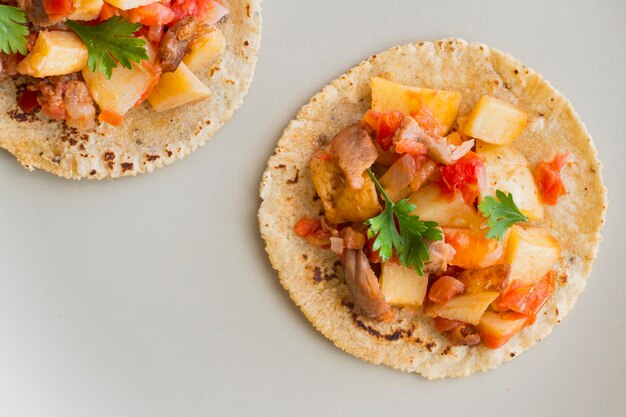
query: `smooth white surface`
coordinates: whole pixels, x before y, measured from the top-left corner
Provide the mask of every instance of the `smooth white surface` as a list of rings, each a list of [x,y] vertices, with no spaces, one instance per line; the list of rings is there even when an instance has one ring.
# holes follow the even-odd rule
[[[187,159],[149,175],[106,182],[74,182],[23,170],[6,151],[0,153],[0,417],[142,417],[236,415],[311,416],[341,415],[504,416],[623,416],[626,412],[626,275],[624,265],[626,197],[625,186],[626,3],[622,1],[461,1],[267,0],[263,4],[264,36],[255,80],[244,105],[214,139]],[[481,41],[511,53],[543,74],[574,103],[597,143],[611,200],[600,254],[587,287],[572,313],[547,339],[511,362],[485,374],[435,382],[362,362],[340,351],[315,331],[289,299],[266,258],[257,228],[258,186],[265,163],[286,124],[317,90],[367,56],[397,44],[450,36]]]

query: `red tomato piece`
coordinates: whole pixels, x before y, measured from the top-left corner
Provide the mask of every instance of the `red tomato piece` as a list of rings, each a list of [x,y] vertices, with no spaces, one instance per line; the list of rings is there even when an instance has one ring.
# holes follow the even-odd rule
[[[392,144],[393,136],[399,128],[404,117],[402,113],[398,111],[394,111],[385,113],[379,113],[368,109],[362,120],[367,123],[376,133],[376,140],[383,151],[388,151]]]
[[[73,8],[73,0],[43,0],[43,3],[46,14],[51,17],[56,16],[54,17],[67,16],[72,12]]]
[[[37,92],[33,91],[25,90],[20,96],[18,100],[18,104],[21,109],[26,113],[30,113],[40,106],[40,105],[37,99]]]
[[[536,166],[535,173],[535,179],[542,198],[543,203],[551,206],[556,205],[559,197],[566,194],[567,192],[561,178],[560,171],[567,162],[568,154],[564,153],[560,154],[557,154],[551,162],[541,162]]]
[[[121,10],[105,2],[104,2],[99,14],[99,20],[103,22],[115,16],[121,16]]]
[[[113,126],[118,126],[122,124],[124,119],[124,116],[117,114],[117,113],[104,110],[100,114],[98,118],[99,120],[109,124]]]
[[[531,286],[517,287],[514,282],[509,289],[502,293],[497,301],[499,307],[506,308],[516,312],[524,314],[528,317],[530,322],[534,322],[536,316],[547,301],[554,293],[556,289],[555,276],[554,271],[550,271],[542,278],[538,282]]]
[[[436,136],[443,136],[445,133],[445,129],[438,120],[430,108],[426,106],[422,106],[416,113],[411,116],[417,121],[420,126],[424,130],[431,135]]]
[[[436,330],[443,333],[449,331],[450,331],[463,324],[463,322],[456,320],[452,320],[441,317],[435,317],[434,319],[434,323]]]
[[[481,185],[485,179],[486,173],[484,165],[482,161],[478,155],[471,151],[453,164],[442,166],[440,169],[442,177],[441,187],[444,192],[450,192],[454,194],[460,191],[464,199],[469,204],[473,204],[480,191]]]
[[[147,26],[166,25],[174,20],[175,14],[169,7],[157,2],[158,3],[153,3],[130,10],[126,12],[126,15],[129,20],[134,23],[140,23]]]
[[[465,291],[465,285],[457,279],[451,276],[445,275],[434,282],[429,291],[429,300],[435,303],[443,303],[449,301],[455,296],[461,294]]]
[[[326,247],[330,246],[330,239],[331,235],[330,231],[324,230],[320,219],[312,219],[305,217],[303,217],[297,221],[293,231],[299,236],[304,238],[311,243],[317,246]]]
[[[212,21],[218,16],[212,16],[217,12],[220,19],[227,10],[220,4],[213,0],[172,0],[170,6],[171,10],[174,12],[175,16],[171,23],[174,23],[186,17],[192,17],[199,21],[203,22],[208,19],[212,20],[209,24],[217,23]]]

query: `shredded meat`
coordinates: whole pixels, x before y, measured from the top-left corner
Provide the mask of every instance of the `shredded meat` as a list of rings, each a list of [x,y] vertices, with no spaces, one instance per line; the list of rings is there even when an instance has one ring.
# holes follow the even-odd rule
[[[432,241],[427,243],[427,247],[430,259],[424,266],[424,271],[431,273],[438,273],[446,271],[448,265],[456,253],[455,249],[449,244],[442,241]]]
[[[473,346],[478,344],[482,341],[480,335],[476,329],[472,326],[468,324],[463,323],[449,331],[443,334],[455,345],[460,346]]]
[[[417,122],[411,116],[406,116],[403,121],[400,128],[394,137],[393,142],[413,140],[426,146],[429,157],[436,162],[447,165],[454,163],[461,158],[471,150],[474,144],[474,140],[469,140],[458,146],[447,143],[447,138],[431,135],[421,128]]]
[[[393,320],[395,316],[394,312],[386,301],[380,289],[377,277],[372,269],[366,256],[362,250],[347,249],[342,261],[345,269],[345,282],[354,301],[360,308],[363,314],[368,317],[375,320],[389,322]]]
[[[162,62],[162,72],[172,72],[176,70],[180,64],[185,54],[190,43],[196,35],[198,27],[198,23],[190,17],[181,20],[171,27],[163,37],[161,44],[159,48],[158,55]]]
[[[68,126],[80,129],[89,129],[94,126],[95,108],[94,104],[88,89],[84,82],[80,80],[77,73],[67,75],[48,77],[39,82],[28,87],[30,91],[38,91],[38,101],[41,105],[41,111],[47,116],[56,120],[65,120]]]
[[[330,153],[334,155],[349,184],[350,188],[357,190],[362,189],[364,182],[363,174],[366,170],[371,167],[378,157],[378,153],[364,122],[359,122],[349,126],[338,133],[333,139],[330,148]]]
[[[18,59],[16,54],[7,54],[0,51],[0,82],[17,74]]]

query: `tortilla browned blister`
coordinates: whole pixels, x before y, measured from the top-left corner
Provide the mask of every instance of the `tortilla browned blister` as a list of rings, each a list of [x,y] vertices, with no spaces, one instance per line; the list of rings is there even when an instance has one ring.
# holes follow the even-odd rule
[[[227,44],[225,52],[208,67],[196,74],[211,89],[212,95],[206,100],[161,113],[154,112],[147,102],[127,114],[123,125],[116,127],[101,123],[95,131],[81,132],[69,128],[62,122],[44,121],[36,115],[24,114],[16,105],[16,83],[10,79],[0,84],[0,146],[13,154],[24,167],[30,170],[38,168],[63,177],[78,179],[82,178],[97,179],[134,175],[138,173],[149,172],[183,158],[205,143],[229,120],[235,110],[240,106],[252,80],[261,38],[261,0],[229,0],[224,3],[230,12],[217,26],[224,32]]]
[[[286,129],[264,173],[260,190],[262,202],[259,212],[260,228],[270,260],[291,297],[315,327],[341,349],[362,359],[409,372],[417,372],[430,379],[465,376],[474,372],[490,369],[517,356],[549,334],[553,327],[562,321],[583,289],[597,253],[606,205],[606,191],[602,182],[597,152],[588,132],[569,102],[536,72],[526,67],[513,57],[482,44],[448,39],[435,42],[421,42],[394,48],[373,56],[332,82],[306,104]],[[535,324],[527,328],[498,350],[491,350],[483,346],[473,347],[453,346],[434,329],[432,319],[400,310],[392,324],[377,323],[353,312],[353,304],[343,280],[343,272],[338,257],[330,251],[315,247],[293,233],[294,224],[302,216],[316,217],[323,212],[312,183],[308,165],[313,154],[345,126],[359,120],[370,106],[369,79],[375,76],[382,76],[400,83],[415,86],[458,91],[463,95],[459,115],[467,114],[482,94],[490,94],[515,104],[528,113],[530,122],[524,132],[512,145],[524,154],[531,164],[554,157],[557,152],[568,152],[570,162],[563,170],[563,179],[568,192],[554,207],[546,207],[544,220],[536,223],[549,229],[562,244],[561,258],[556,266],[558,289],[539,315]]]

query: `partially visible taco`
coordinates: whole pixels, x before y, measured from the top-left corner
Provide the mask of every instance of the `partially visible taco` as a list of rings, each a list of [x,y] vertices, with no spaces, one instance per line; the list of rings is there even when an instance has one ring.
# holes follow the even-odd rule
[[[260,0],[9,0],[0,5],[0,31],[8,36],[0,40],[0,145],[14,155],[29,170],[39,168],[63,177],[98,179],[132,175],[148,172],[182,158],[207,141],[231,116],[241,104],[253,77],[261,35]]]
[[[485,45],[455,39],[404,45],[373,56],[331,83],[305,105],[284,132],[262,178],[259,222],[267,253],[285,288],[313,325],[340,348],[364,360],[423,375],[428,378],[458,377],[493,368],[515,357],[545,337],[567,315],[584,286],[597,253],[606,205],[606,194],[593,141],[568,101],[537,73],[510,56]]]

